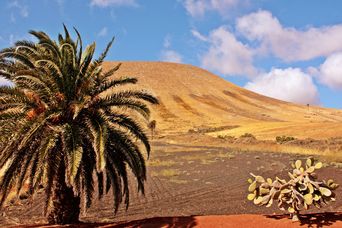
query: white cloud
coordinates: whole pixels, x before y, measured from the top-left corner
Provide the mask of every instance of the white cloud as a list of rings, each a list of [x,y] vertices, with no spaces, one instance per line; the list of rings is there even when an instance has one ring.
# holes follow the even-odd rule
[[[108,28],[107,27],[103,27],[98,34],[99,37],[103,37],[107,35],[108,33]]]
[[[182,59],[183,59],[181,55],[177,52],[173,50],[163,50],[162,52],[161,59],[162,61],[178,63],[182,63]]]
[[[260,42],[260,51],[264,52],[265,50],[286,61],[295,61],[308,60],[322,56],[327,56],[337,51],[342,51],[342,24],[335,25],[316,28],[312,27],[305,30],[300,30],[290,27],[284,27],[269,11],[259,11],[242,17],[237,20],[237,30],[248,39],[251,41],[256,41]]]
[[[109,7],[114,6],[112,7],[119,6],[138,6],[137,2],[134,0],[91,0],[91,6],[105,7]]]
[[[236,39],[234,35],[224,27],[220,27],[212,31],[211,32],[208,37],[205,37],[198,32],[192,33],[201,40],[205,40],[209,43],[209,47],[207,52],[203,54],[200,58],[202,67],[207,68],[205,69],[216,71],[222,74],[227,75],[241,75],[251,77],[255,75],[257,71],[253,65],[253,50]]]
[[[10,45],[14,45],[14,43],[16,40],[15,35],[14,34],[10,34],[9,39],[9,43]]]
[[[338,53],[336,53],[328,57],[325,61],[319,68],[319,80],[321,83],[326,85],[334,89],[342,89],[342,52]]]
[[[188,13],[193,17],[201,17],[208,11],[217,11],[222,14],[227,13],[227,11],[237,6],[237,5],[242,2],[238,0],[183,0],[183,4]]]
[[[171,49],[171,44],[172,46],[171,39],[172,39],[171,35],[167,34],[164,39],[163,45],[164,49],[161,52],[161,59],[162,61],[178,63],[182,63],[183,59],[182,55],[177,52],[176,51]]]
[[[8,7],[11,8],[12,8],[19,12],[20,15],[25,18],[29,16],[29,13],[27,5],[22,4],[22,1],[21,3],[17,0],[13,0],[9,3]],[[11,20],[12,22],[15,21],[14,15],[11,15]]]
[[[312,66],[308,66],[310,67],[307,67],[306,72],[314,78],[318,77],[320,73],[318,68]]]
[[[319,97],[317,89],[310,76],[302,71],[298,68],[288,68],[286,69],[272,69],[269,73],[260,75],[251,81],[246,84],[245,88],[260,94],[282,100],[302,104],[318,104],[319,100]]]
[[[170,35],[166,35],[166,37],[164,39],[164,43],[163,44],[164,48],[170,48],[171,44],[171,36]]]
[[[3,86],[9,86],[13,85],[13,83],[6,79],[0,76],[0,87]]]
[[[185,0],[183,3],[185,8],[190,15],[194,17],[197,16],[203,16],[203,15],[205,11],[208,6],[206,5],[208,5],[207,1],[203,0]]]
[[[208,41],[207,37],[204,36],[196,30],[192,29],[194,30],[191,30],[192,35],[198,39],[202,41]]]
[[[25,40],[32,41],[36,41],[34,37],[32,35],[25,33],[24,35],[10,34],[9,35],[7,39],[6,40],[3,36],[3,41],[7,41],[9,45],[13,46],[15,42],[19,40]]]
[[[64,11],[65,4],[65,0],[55,0],[57,4],[61,15],[65,16],[65,9]]]

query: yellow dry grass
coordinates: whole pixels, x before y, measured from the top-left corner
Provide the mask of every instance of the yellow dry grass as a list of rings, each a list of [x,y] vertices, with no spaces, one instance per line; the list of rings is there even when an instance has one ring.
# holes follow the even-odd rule
[[[165,169],[161,170],[159,172],[153,171],[151,175],[153,176],[162,177],[169,177],[178,176],[180,173],[180,171],[176,169]]]
[[[225,131],[211,134],[226,134],[234,136],[239,136],[245,133],[251,133],[260,139],[273,139],[277,136],[284,135],[305,138],[309,137],[319,139],[342,136],[342,110],[322,108],[321,107],[298,105],[263,96],[241,88],[205,70],[189,65],[158,62],[123,62],[120,70],[116,73],[116,77],[131,76],[138,78],[139,82],[135,87],[147,89],[157,95],[162,104],[154,107],[151,119],[157,120],[157,128],[158,134],[169,134],[187,131],[199,126],[205,126],[216,127],[230,125],[239,125],[240,127]],[[104,66],[105,70],[114,65],[118,62],[106,62]]]
[[[284,144],[268,143],[269,142],[262,143],[264,142],[260,142],[256,144],[229,144],[229,147],[237,151],[243,152],[256,151],[268,152],[275,153],[273,152],[282,153],[296,154],[309,155],[307,156],[312,155],[319,157],[320,157],[325,160],[337,162],[342,162],[342,151],[338,151],[332,150],[327,149],[323,151],[318,149],[299,146],[288,145]]]
[[[165,166],[167,167],[172,166],[176,164],[176,161],[172,160],[166,160],[154,159],[150,159],[152,160],[148,160],[147,165],[149,166],[153,166],[151,167],[155,166],[157,167],[161,166]]]
[[[208,133],[212,136],[225,135],[238,137],[246,133],[251,133],[259,139],[264,140],[275,140],[275,137],[284,135],[287,136],[292,136],[299,139],[311,138],[316,139],[322,139],[341,136],[342,128],[342,122],[289,122],[266,122],[262,121],[258,122],[247,123],[237,128],[232,129],[218,132]]]

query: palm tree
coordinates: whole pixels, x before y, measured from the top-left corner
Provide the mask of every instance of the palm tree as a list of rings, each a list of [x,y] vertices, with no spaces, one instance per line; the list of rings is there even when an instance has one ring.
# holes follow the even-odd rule
[[[35,193],[40,185],[44,187],[46,195],[45,213],[50,224],[78,223],[80,208],[80,198],[84,199],[86,209],[90,207],[96,187],[100,198],[111,189],[114,196],[114,211],[116,212],[123,200],[128,208],[129,201],[128,171],[131,170],[137,182],[138,190],[144,193],[144,183],[146,179],[146,169],[143,151],[150,152],[150,145],[141,123],[147,125],[150,111],[146,103],[157,104],[158,100],[148,92],[141,90],[127,89],[124,85],[137,83],[135,78],[120,78],[111,76],[119,69],[120,64],[107,71],[102,70],[102,63],[113,42],[113,38],[98,59],[94,60],[95,42],[83,49],[81,37],[76,28],[77,39],[74,41],[64,25],[65,36],[59,34],[58,41],[53,41],[45,32],[29,31],[38,41],[19,41],[12,47],[0,51],[0,75],[13,82],[14,86],[0,86],[0,124],[7,123],[0,134],[6,134],[6,144],[0,144],[0,167],[4,172],[0,182],[0,207],[4,204],[10,191],[21,192],[26,181],[30,194]]]

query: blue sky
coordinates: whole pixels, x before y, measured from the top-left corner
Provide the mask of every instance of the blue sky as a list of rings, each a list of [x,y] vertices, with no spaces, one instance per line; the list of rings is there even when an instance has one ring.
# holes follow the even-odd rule
[[[28,30],[43,30],[55,38],[62,29],[62,22],[69,27],[75,26],[80,32],[86,44],[96,40],[99,53],[113,35],[117,40],[106,59],[110,60],[172,61],[195,65],[206,69],[238,85],[257,92],[280,99],[303,104],[317,104],[327,107],[342,108],[342,13],[342,1],[336,0],[325,1],[320,0],[172,0],[34,0],[2,0],[0,10],[0,48],[6,48],[21,39],[33,39],[28,34]]]

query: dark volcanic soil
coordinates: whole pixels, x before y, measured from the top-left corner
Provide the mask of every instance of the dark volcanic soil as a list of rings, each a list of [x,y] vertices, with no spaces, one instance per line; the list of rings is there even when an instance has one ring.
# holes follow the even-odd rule
[[[146,218],[200,215],[256,214],[263,214],[282,213],[276,208],[257,207],[246,199],[248,185],[247,181],[250,172],[267,177],[272,177],[276,175],[287,178],[287,173],[290,169],[290,163],[297,159],[304,159],[308,156],[299,155],[253,152],[239,152],[228,149],[226,145],[194,140],[175,141],[159,139],[153,142],[153,149],[148,168],[148,177],[145,196],[139,195],[135,192],[136,187],[134,183],[131,184],[132,189],[129,208],[126,212],[123,204],[116,215],[113,214],[113,197],[109,194],[99,201],[95,201],[90,209],[81,216],[82,221],[103,223],[129,221]],[[44,224],[45,222],[42,212],[44,204],[44,194],[40,193],[32,200],[21,200],[3,209],[0,215],[0,224],[4,226],[22,224]],[[338,183],[342,184],[342,169],[330,166],[317,171],[319,179],[333,179]],[[324,208],[320,211],[342,211],[342,188],[338,188],[337,193],[337,201]],[[317,212],[315,209],[308,212]]]

